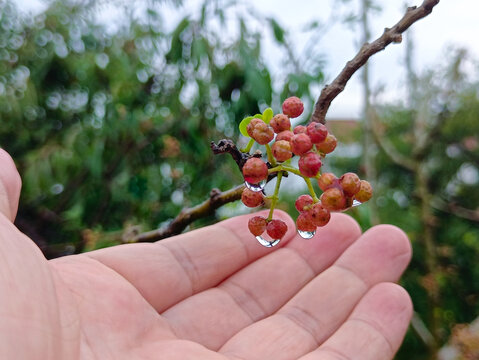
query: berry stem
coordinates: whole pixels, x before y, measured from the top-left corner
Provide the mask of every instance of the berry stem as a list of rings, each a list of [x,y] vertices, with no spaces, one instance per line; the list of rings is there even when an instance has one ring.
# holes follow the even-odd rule
[[[308,187],[308,189],[312,198],[313,198],[313,202],[315,203],[319,202],[319,200],[315,192],[311,182],[310,178],[302,176],[305,181]]]
[[[269,162],[273,167],[277,165],[277,164],[273,156],[271,148],[269,145],[270,144],[265,144],[266,151],[267,153],[267,157]]]
[[[273,196],[271,198],[272,201],[271,202],[270,211],[267,220],[268,222],[272,220],[273,216],[273,213],[276,206],[277,202],[279,198],[278,194],[279,194],[280,185],[282,178],[283,173],[280,171],[279,173],[278,171],[277,179]]]
[[[240,150],[245,153],[249,153],[251,149],[255,142],[255,140],[251,138],[248,143],[246,147],[242,149]]]

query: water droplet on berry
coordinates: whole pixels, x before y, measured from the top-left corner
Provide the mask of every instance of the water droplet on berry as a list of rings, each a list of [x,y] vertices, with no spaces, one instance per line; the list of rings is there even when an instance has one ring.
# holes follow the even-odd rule
[[[314,236],[316,232],[314,231],[311,232],[307,231],[303,231],[299,230],[297,231],[300,236],[305,239],[310,239]]]
[[[257,241],[262,245],[269,248],[276,246],[280,241],[280,239],[276,239],[276,240],[269,241],[265,239],[261,236],[256,236]]]
[[[355,199],[354,199],[352,204],[351,207],[356,207],[362,204],[361,202]]]
[[[245,181],[245,186],[249,189],[256,192],[262,191],[265,187],[267,182],[266,180],[263,180],[257,184],[253,184]]]

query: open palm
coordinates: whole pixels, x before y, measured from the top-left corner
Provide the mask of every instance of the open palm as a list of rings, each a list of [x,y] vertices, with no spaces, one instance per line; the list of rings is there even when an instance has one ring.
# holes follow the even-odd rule
[[[320,229],[312,240],[307,241],[295,236],[294,225],[285,213],[277,213],[291,229],[275,250],[262,248],[246,230],[247,216],[240,216],[215,225],[152,244],[129,244],[84,254],[47,261],[32,241],[18,231],[12,223],[18,203],[20,180],[10,157],[0,149],[0,225],[0,359],[199,359],[271,360],[292,359],[310,360],[323,359],[391,359],[398,348],[408,325],[412,310],[410,298],[402,288],[394,284],[409,262],[411,251],[407,237],[398,229],[389,225],[376,226],[362,235],[358,226],[348,215],[335,214],[327,226]]]

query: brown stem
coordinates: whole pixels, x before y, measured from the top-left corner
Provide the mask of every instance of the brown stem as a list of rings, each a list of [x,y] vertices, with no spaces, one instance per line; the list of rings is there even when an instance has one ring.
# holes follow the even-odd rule
[[[316,103],[315,108],[310,121],[325,123],[325,117],[331,103],[344,89],[348,81],[357,70],[362,67],[371,56],[384,49],[391,43],[400,43],[402,40],[402,33],[408,29],[412,24],[430,14],[435,6],[439,3],[440,0],[424,0],[420,7],[409,7],[406,13],[400,21],[391,28],[386,28],[381,36],[371,43],[365,43],[353,59],[349,61],[337,77],[333,81],[332,83],[324,87]]]
[[[213,189],[210,194],[210,197],[202,203],[191,208],[183,209],[174,220],[165,227],[155,230],[137,235],[130,239],[124,239],[128,242],[153,242],[168,237],[179,234],[190,224],[197,219],[213,214],[216,209],[227,203],[235,201],[241,198],[241,195],[245,185],[240,185],[223,192],[217,189]]]

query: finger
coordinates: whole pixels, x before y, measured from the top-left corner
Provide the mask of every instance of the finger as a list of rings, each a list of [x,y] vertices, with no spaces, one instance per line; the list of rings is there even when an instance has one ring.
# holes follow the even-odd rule
[[[0,148],[0,212],[4,214],[9,220],[13,222],[17,212],[21,186],[21,180],[19,174],[13,161],[9,154],[7,152]]]
[[[341,257],[333,265],[310,282],[290,301],[275,314],[241,331],[225,344],[220,351],[240,358],[257,359],[286,359],[297,358],[313,350],[330,337],[347,318],[355,306],[370,287],[380,282],[396,281],[407,266],[411,255],[410,243],[404,233],[394,226],[380,225],[369,230],[347,249]]]
[[[296,294],[299,290],[319,273],[331,265],[349,245],[360,236],[361,232],[357,223],[349,216],[342,214],[334,214],[326,227],[320,228],[314,238],[307,242],[298,235],[283,248],[252,263],[230,277],[217,287],[204,291],[177,304],[163,314],[179,337],[197,342],[211,349],[217,350],[238,331],[275,312]]]
[[[300,358],[300,360],[345,360],[349,359],[360,360],[383,360],[392,359],[403,339],[412,315],[412,302],[406,291],[398,285],[390,283],[382,283],[373,287],[362,299],[346,322],[325,342],[316,350]]]
[[[111,268],[129,280],[158,312],[162,312],[178,302],[194,294],[214,286],[253,261],[269,253],[275,249],[262,247],[250,233],[247,227],[248,220],[252,215],[244,215],[227,220],[214,225],[151,244],[129,244],[96,251],[86,254]],[[288,231],[277,247],[283,246],[295,235],[295,227],[290,217],[285,212],[277,211],[274,217],[283,219],[288,225]],[[258,214],[266,215],[264,211]]]

